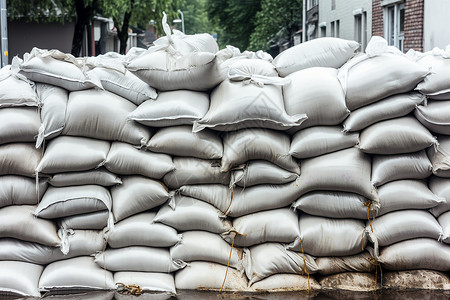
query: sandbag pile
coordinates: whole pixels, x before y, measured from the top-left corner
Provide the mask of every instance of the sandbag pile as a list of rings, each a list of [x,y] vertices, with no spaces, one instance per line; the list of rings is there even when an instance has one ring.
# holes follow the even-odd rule
[[[177,290],[266,291],[321,289],[314,274],[329,275],[350,272],[371,273],[379,265],[388,270],[429,269],[439,271],[450,271],[450,184],[450,141],[448,128],[450,95],[449,66],[446,52],[403,54],[386,44],[383,39],[374,37],[364,53],[355,54],[358,43],[335,38],[322,38],[293,47],[273,59],[264,52],[242,52],[231,46],[219,51],[216,42],[208,34],[188,36],[165,27],[166,34],[147,50],[133,48],[126,56],[110,53],[100,57],[78,58],[53,50],[35,49],[0,71],[0,201],[0,292],[39,297],[54,292],[117,290],[133,293],[152,292],[175,294]]]

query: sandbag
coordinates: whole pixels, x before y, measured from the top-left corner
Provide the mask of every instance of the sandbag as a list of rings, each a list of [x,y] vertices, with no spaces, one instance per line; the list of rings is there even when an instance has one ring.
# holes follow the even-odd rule
[[[450,75],[450,59],[449,50],[445,51],[437,48],[434,48],[433,50],[425,53],[421,58],[417,60],[417,63],[427,68],[431,68],[431,73],[421,82],[417,85],[416,90],[420,91],[423,94],[428,96],[428,98],[435,99],[450,99],[450,84],[448,83],[448,79]]]
[[[192,157],[173,157],[173,161],[175,169],[164,176],[163,181],[170,189],[177,189],[184,185],[201,184],[222,184],[227,185],[230,181],[230,173],[224,173],[220,172],[220,161],[214,160],[205,160]]]
[[[35,205],[40,201],[48,186],[48,181],[45,179],[39,180],[38,185],[38,189],[36,189],[36,182],[34,179],[22,176],[10,175],[6,175],[4,176],[0,176],[0,207],[3,207],[13,205]]]
[[[176,294],[174,275],[170,274],[151,272],[114,272],[114,281],[116,284],[120,283],[126,285],[136,285],[140,287],[144,292],[155,292],[168,293],[174,295]]]
[[[376,267],[375,262],[372,256],[367,250],[362,253],[358,254],[349,256],[337,257],[320,257],[316,259],[316,263],[318,268],[318,273],[322,275],[328,275],[346,272],[357,272],[370,273],[374,271]]]
[[[333,68],[314,67],[306,69],[291,74],[286,78],[291,81],[283,87],[283,93],[286,111],[290,115],[294,115],[303,113],[307,115],[307,119],[300,126],[292,129],[297,129],[320,125],[338,125],[347,117],[350,112],[347,108],[345,102],[345,95],[337,78],[337,70]]]
[[[111,195],[113,203],[112,208],[115,221],[117,222],[137,213],[152,209],[161,205],[169,199],[169,194],[166,187],[161,182],[140,176],[134,175],[136,176],[124,176],[122,179],[122,184],[111,188]]]
[[[65,172],[85,171],[99,167],[104,165],[110,147],[110,143],[106,141],[98,140],[82,137],[59,136],[48,143],[43,157],[36,169],[37,172],[41,173],[49,174]]]
[[[385,120],[398,118],[407,115],[415,109],[419,105],[425,101],[426,97],[418,92],[411,92],[409,93],[399,94],[388,97],[369,105],[364,106],[353,111],[343,123],[343,132],[349,132],[358,131],[378,122]]]
[[[9,107],[0,109],[0,120],[2,120],[2,125],[0,128],[0,144],[23,142],[34,142],[39,132],[40,122],[40,117],[37,108],[31,107]]]
[[[321,277],[318,281],[323,290],[329,290],[328,294],[330,295],[342,293],[351,295],[355,293],[364,293],[368,294],[371,293],[376,292],[382,287],[377,282],[377,278],[376,274],[372,273],[352,272],[344,272]]]
[[[233,268],[228,268],[224,265],[215,263],[197,261],[199,262],[193,262],[183,269],[175,273],[175,285],[178,290],[196,290],[219,291],[219,290],[233,292],[246,290],[248,282],[246,278],[237,270]],[[222,288],[222,286],[225,277],[226,279]]]
[[[95,185],[86,185],[84,186],[52,187],[48,188],[41,201],[35,211],[35,215],[41,218],[50,219],[82,214],[104,210],[111,210],[113,202],[109,190],[104,187]]]
[[[39,134],[36,143],[36,147],[40,147],[45,140],[49,140],[59,135],[62,131],[65,125],[65,118],[68,99],[68,91],[62,88],[45,84],[36,84],[36,92],[39,98],[42,103],[42,107],[40,112],[42,123],[39,130]]]
[[[9,107],[13,107],[26,106],[35,107],[40,105],[39,100],[33,88],[34,83],[26,79],[26,77],[17,74],[13,74],[10,70],[11,66],[7,65],[0,69],[0,108]]]
[[[299,215],[300,238],[286,248],[294,251],[302,251],[314,256],[345,256],[354,255],[362,252],[366,245],[367,241],[367,237],[364,233],[365,229],[365,225],[362,220],[352,219],[334,219],[310,215],[303,213]]]
[[[387,46],[387,41],[380,37],[375,36],[370,39],[365,51],[367,53],[353,58],[340,68],[338,77],[346,94],[346,105],[351,111],[372,103],[392,95],[404,93],[412,91],[416,86],[420,82],[429,74],[428,68],[424,67],[408,58],[396,48],[391,46]]]
[[[240,187],[248,187],[256,185],[265,184],[283,184],[291,182],[297,179],[299,175],[295,173],[290,172],[271,163],[267,161],[261,160],[253,160],[248,162],[241,168],[236,168],[231,174],[231,180],[230,185],[236,185]]]
[[[101,230],[108,226],[111,223],[113,223],[113,218],[112,213],[108,210],[99,211],[90,213],[75,215],[70,216],[58,219],[58,223],[60,227],[67,229],[95,230]]]
[[[445,198],[445,201],[434,207],[430,209],[430,212],[436,217],[440,216],[443,213],[450,210],[450,180],[446,178],[440,178],[435,176],[431,176],[429,180],[428,185],[431,191],[439,197]]]
[[[284,245],[279,243],[265,243],[246,248],[244,250],[243,260],[245,273],[249,281],[249,286],[271,275],[284,273],[304,275],[316,273],[318,268],[313,257],[305,253],[305,254],[294,252],[286,249]]]
[[[355,133],[350,134],[346,134],[337,126],[316,126],[304,129],[294,134],[292,140],[290,148],[290,154],[296,158],[301,159],[313,157],[356,146],[359,142],[359,134]]]
[[[196,120],[200,119],[207,113],[209,106],[209,96],[207,93],[185,90],[178,90],[174,91],[161,92],[156,100],[144,102],[128,115],[128,118],[147,126],[156,127],[164,127],[182,125],[190,125]]]
[[[327,191],[318,191],[314,192],[310,192],[301,196],[291,205],[294,210],[299,210],[311,215],[340,219],[350,218],[359,219],[366,219],[372,215],[373,215],[373,210],[377,208],[378,204],[375,202],[371,203],[368,199],[360,195],[354,193]]]
[[[308,41],[287,49],[279,54],[274,58],[273,63],[280,76],[284,77],[294,72],[313,67],[326,67],[339,68],[356,53],[355,52],[360,46],[358,42],[331,37],[323,37]]]
[[[184,268],[186,264],[184,262],[172,260],[169,254],[169,250],[165,248],[160,248],[136,246],[134,246],[115,249],[110,248],[100,253],[95,256],[95,263],[103,269],[114,271],[114,272],[119,271],[154,272],[170,273],[178,270]]]
[[[215,233],[222,233],[228,231],[232,228],[231,222],[225,218],[226,217],[212,205],[197,199],[179,195],[175,195],[171,202],[161,207],[152,222],[163,223],[180,231],[197,230],[203,230]]]
[[[296,294],[291,292],[302,291],[311,291],[320,290],[321,288],[316,279],[305,275],[289,274],[274,274],[260,281],[253,283],[251,287],[248,290],[252,292],[258,292],[265,293],[269,292],[269,295],[266,297],[272,297],[274,292],[289,292],[294,298]],[[289,298],[285,298],[287,295],[282,294],[284,299],[291,299]]]
[[[58,247],[61,245],[61,241],[57,234],[57,227],[55,223],[49,220],[37,218],[33,215],[36,206],[23,205],[17,206],[14,205],[0,208],[0,238],[13,238],[25,241],[38,243],[47,246]]]
[[[43,150],[34,148],[34,143],[9,143],[11,144],[0,145],[0,175],[19,175],[29,177],[35,177],[35,170],[39,163],[41,159]]]
[[[448,211],[439,216],[437,219],[439,223],[443,230],[443,236],[442,241],[445,243],[450,244],[450,212]]]
[[[428,100],[427,105],[423,105],[417,106],[414,112],[415,117],[429,130],[434,133],[446,135],[450,135],[450,112],[449,114],[450,106],[450,100],[444,101],[438,101]]]
[[[165,154],[155,153],[141,149],[138,149],[129,144],[120,142],[113,142],[105,162],[105,167],[110,171],[117,174],[130,175],[141,175],[152,178],[160,179],[167,173],[175,169],[175,167],[170,156]]]
[[[180,242],[170,248],[170,255],[172,259],[184,261],[188,263],[195,261],[204,261],[216,263],[224,265],[228,265],[233,268],[237,269],[241,268],[242,249],[236,248],[231,248],[230,244],[229,244],[217,234],[205,231],[186,231],[182,233],[182,238]]]
[[[231,131],[253,127],[283,130],[299,126],[303,121],[307,119],[306,115],[302,112],[288,114],[285,109],[281,85],[285,83],[280,81],[278,75],[271,63],[260,59],[242,59],[232,65],[229,70],[228,78],[212,91],[211,96],[211,103],[208,111],[204,117],[194,122],[193,131],[196,132],[209,128],[220,131]]]
[[[289,155],[290,139],[287,134],[268,129],[256,128],[251,129],[244,129],[228,133],[223,137],[224,150],[221,171],[226,173],[232,168],[248,161],[260,159],[269,161],[293,173],[300,174],[300,170],[298,165],[293,158]]]
[[[380,186],[388,182],[404,179],[424,179],[431,175],[432,166],[427,156],[425,151],[418,151],[420,152],[391,155],[374,155],[372,158],[372,184],[376,187]]]
[[[398,154],[416,152],[438,143],[436,138],[412,116],[408,116],[389,120],[381,121],[364,129],[360,135],[359,149],[366,153],[387,155],[392,154]]]
[[[108,232],[108,245],[113,248],[118,248],[130,246],[140,246],[163,247],[170,247],[180,242],[181,241],[181,237],[174,228],[160,223],[154,223],[153,221],[157,213],[148,211],[136,214],[125,219],[115,224],[113,229]]]
[[[380,207],[377,213],[378,216],[394,211],[406,209],[428,209],[436,206],[442,203],[446,202],[445,198],[435,195],[428,187],[425,181],[421,180],[397,180],[384,184],[378,188],[378,194],[380,202]]]
[[[150,129],[136,122],[127,119],[129,113],[135,110],[137,106],[126,99],[107,91],[94,89],[74,92],[69,93],[69,99],[66,113],[65,126],[61,134],[67,135],[87,137],[104,140],[125,142],[137,146],[144,146],[148,141],[152,133]]]
[[[186,156],[204,159],[220,159],[223,154],[223,146],[220,137],[212,131],[203,130],[202,132],[194,133],[192,131],[192,126],[184,125],[179,126],[160,128],[150,140],[147,146],[148,149],[154,152],[166,153],[175,156]]]
[[[433,174],[440,177],[450,178],[450,136],[439,135],[437,138],[439,144],[435,147],[430,147],[427,152],[427,154],[432,164]]]
[[[378,260],[384,268],[391,270],[403,270],[426,269],[445,272],[450,270],[450,248],[448,245],[429,238],[419,238],[415,239],[407,240],[389,246],[382,249]]]
[[[112,273],[95,264],[93,257],[86,256],[82,256],[65,260],[54,262],[46,266],[39,281],[39,289],[42,291],[54,291],[63,290],[67,291],[74,290],[111,290],[115,289],[115,286]]]
[[[16,261],[0,261],[0,268],[3,272],[0,272],[0,293],[14,295],[36,297],[40,298],[41,296],[38,287],[40,277],[44,269],[42,265]]]
[[[106,168],[102,167],[97,169],[86,171],[74,172],[58,173],[51,176],[48,181],[50,185],[57,187],[69,186],[92,185],[98,185],[107,187],[110,186],[121,184],[122,182],[121,178],[105,169]]]
[[[288,208],[277,209],[264,211],[250,214],[233,219],[233,227],[235,231],[228,233],[222,234],[222,237],[231,244],[234,243],[235,246],[242,247],[249,247],[258,244],[269,242],[291,243],[295,241],[300,235],[298,223],[298,218],[296,213]]]
[[[301,166],[302,172],[297,182],[300,191],[299,196],[308,192],[322,190],[349,192],[361,195],[371,200],[377,200],[376,192],[372,187],[370,180],[371,170],[371,161],[370,157],[354,147],[342,150],[312,158],[306,159],[301,162]]]

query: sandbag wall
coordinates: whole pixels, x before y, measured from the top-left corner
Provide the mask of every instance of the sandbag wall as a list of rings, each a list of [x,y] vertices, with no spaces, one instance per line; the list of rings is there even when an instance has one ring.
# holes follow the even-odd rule
[[[449,272],[450,196],[449,184],[450,154],[450,61],[445,51],[436,49],[431,53],[400,53],[379,38],[373,38],[365,53],[355,54],[358,43],[334,38],[321,38],[286,50],[273,60],[265,53],[242,52],[231,46],[219,52],[215,41],[208,35],[186,36],[179,32],[168,33],[147,50],[133,49],[125,56],[110,54],[94,58],[76,58],[60,52],[36,49],[0,71],[0,227],[0,267],[0,291],[39,297],[46,292],[65,290],[113,290],[137,284],[144,292],[176,293],[177,289],[202,289],[232,291],[288,290],[321,289],[314,274],[327,275],[349,272],[372,273],[378,263],[387,270],[426,269]]]

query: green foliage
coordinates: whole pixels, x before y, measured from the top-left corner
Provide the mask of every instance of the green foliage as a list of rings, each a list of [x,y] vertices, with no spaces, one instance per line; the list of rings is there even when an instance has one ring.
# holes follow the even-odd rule
[[[185,27],[185,33],[190,35],[194,34],[203,33],[215,33],[218,31],[209,20],[208,15],[206,10],[207,0],[189,0],[182,4],[180,8],[184,15]],[[181,30],[181,26],[177,26],[177,29]]]
[[[28,1],[20,0],[7,0],[8,18],[12,20],[21,19],[28,21],[33,21],[45,23],[52,22],[63,22],[71,20],[74,18],[75,14],[74,0],[26,0]]]

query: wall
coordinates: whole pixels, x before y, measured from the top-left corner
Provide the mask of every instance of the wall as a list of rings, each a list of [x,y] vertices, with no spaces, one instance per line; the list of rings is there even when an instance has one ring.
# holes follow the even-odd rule
[[[424,51],[428,51],[435,47],[443,49],[450,44],[450,1],[446,0],[425,0],[424,7],[424,36],[423,45]]]

